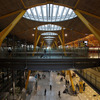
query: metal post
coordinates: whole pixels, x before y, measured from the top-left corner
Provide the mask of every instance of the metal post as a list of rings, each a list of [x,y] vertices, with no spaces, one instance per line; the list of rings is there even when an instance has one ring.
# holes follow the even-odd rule
[[[16,71],[12,70],[12,75],[13,87],[13,96],[15,96],[15,72]]]
[[[2,69],[2,81],[4,84],[4,69]]]
[[[7,67],[7,81],[9,81],[9,71]]]

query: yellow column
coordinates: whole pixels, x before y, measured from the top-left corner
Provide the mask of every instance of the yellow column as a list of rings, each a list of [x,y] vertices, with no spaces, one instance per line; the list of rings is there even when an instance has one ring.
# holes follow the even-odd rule
[[[34,38],[34,48],[33,55],[34,57],[34,53],[36,50],[36,45],[37,33],[37,26],[35,31]]]
[[[29,79],[29,77],[31,73],[31,69],[30,71],[29,69],[27,79],[25,84],[25,88],[26,90],[28,85]]]
[[[44,43],[44,41],[42,41],[41,44],[41,49]]]
[[[19,21],[22,17],[26,11],[24,10],[12,21],[13,22],[9,24],[4,30],[0,32],[0,48],[1,46],[1,45],[6,36],[9,34],[14,27]]]
[[[40,36],[39,34],[37,41],[36,42],[36,47],[40,39],[41,34]]]
[[[63,45],[62,43],[64,53],[66,57],[66,55],[65,44],[65,39],[64,30],[62,26],[62,37],[63,43],[62,41]]]
[[[53,47],[55,48],[55,43],[53,43]]]
[[[77,10],[74,10],[74,11],[79,18],[86,26],[95,36],[100,42],[100,31],[88,22],[84,17],[85,16],[81,16],[83,15]]]
[[[36,51],[36,47],[39,41],[41,35],[39,35],[35,45],[35,49],[34,48],[33,57],[34,55],[35,50]]]
[[[80,77],[79,86],[79,92],[82,93],[83,91],[83,82],[81,78]]]
[[[51,47],[53,48],[54,46],[54,42]]]
[[[58,37],[61,43],[61,46],[63,44],[62,40],[59,34]]]
[[[58,49],[58,46],[57,41],[54,41],[55,44]]]
[[[68,71],[70,78],[71,83],[72,87],[72,90],[75,91],[75,89],[73,81],[71,74],[71,73],[72,72]]]

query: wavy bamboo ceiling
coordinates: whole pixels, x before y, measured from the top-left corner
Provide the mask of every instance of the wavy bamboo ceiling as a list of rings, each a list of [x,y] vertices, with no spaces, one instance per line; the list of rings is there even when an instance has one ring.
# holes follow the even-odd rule
[[[78,9],[87,20],[94,26],[99,29],[100,25],[100,0],[9,0],[0,0],[0,30],[2,30],[10,24],[13,20],[20,12],[23,9],[28,9],[32,7],[48,4],[54,4],[56,5],[68,7],[74,9]],[[34,28],[35,28],[42,25],[51,24],[57,25],[61,27],[64,27],[64,33],[67,34],[67,37],[65,37],[65,42],[67,43],[78,39],[81,38],[85,37],[87,34],[91,34],[91,33],[87,28],[80,20],[78,17],[76,17],[74,18],[69,20],[58,22],[39,22],[31,20],[24,18],[21,19],[11,32],[11,34],[13,34],[20,38],[21,39],[25,39],[30,42],[33,43],[34,36],[33,38],[32,33],[33,35],[35,31]],[[38,35],[45,32],[49,32],[48,31],[44,31],[38,30]],[[61,35],[61,30],[54,32],[55,31],[51,31],[58,34]],[[93,14],[94,16],[94,17],[92,16]],[[41,39],[43,37],[42,35]],[[96,15],[96,19],[95,17]]]

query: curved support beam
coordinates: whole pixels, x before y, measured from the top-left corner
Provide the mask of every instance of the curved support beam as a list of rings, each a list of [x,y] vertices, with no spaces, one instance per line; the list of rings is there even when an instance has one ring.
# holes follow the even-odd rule
[[[75,3],[74,10],[76,8],[80,1],[81,0],[77,0],[76,5]]]
[[[24,8],[26,8],[25,4],[24,4],[23,0],[20,0]]]
[[[18,10],[5,15],[1,16],[0,15],[0,19],[2,19],[8,17],[12,15],[17,14],[23,11],[23,9],[19,10]]]
[[[19,21],[22,17],[26,11],[24,9],[12,22],[12,23],[7,26],[4,30],[0,32],[0,47],[2,43],[5,38],[11,31]]]
[[[83,15],[82,17],[82,15],[79,11],[75,10],[74,11],[79,18],[85,25],[95,36],[100,42],[100,31],[88,22],[84,17]]]
[[[76,9],[77,11],[86,15],[96,18],[96,19],[100,19],[100,16],[95,15],[85,11],[78,9]]]

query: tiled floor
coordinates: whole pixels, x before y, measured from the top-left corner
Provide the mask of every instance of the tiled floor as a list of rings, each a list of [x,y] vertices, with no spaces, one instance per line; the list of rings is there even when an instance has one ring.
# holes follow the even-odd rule
[[[87,85],[86,90],[85,92],[81,94],[80,92],[78,95],[79,96],[72,96],[68,94],[64,94],[63,92],[65,88],[65,81],[61,82],[59,81],[61,77],[62,76],[59,76],[55,73],[54,72],[48,73],[45,72],[44,74],[46,75],[46,79],[43,79],[39,80],[38,85],[38,89],[36,93],[36,90],[34,94],[34,92],[32,92],[30,100],[100,100],[100,96],[93,90]],[[74,78],[73,81],[74,79],[74,83],[75,85],[77,81],[78,83],[79,78]],[[61,91],[61,98],[58,97],[58,91]],[[46,96],[44,96],[44,92],[45,88],[47,91]],[[52,84],[52,89],[50,92],[50,84]],[[93,96],[94,94],[98,96],[94,97]]]

